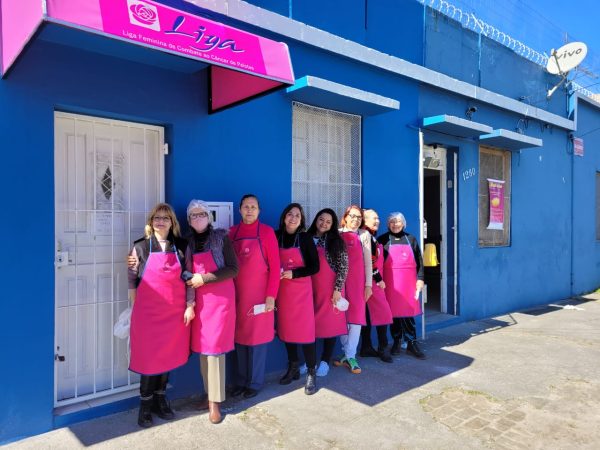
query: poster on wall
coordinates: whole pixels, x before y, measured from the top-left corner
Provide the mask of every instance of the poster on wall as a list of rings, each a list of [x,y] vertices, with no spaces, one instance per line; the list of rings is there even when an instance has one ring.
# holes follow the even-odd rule
[[[488,178],[489,198],[490,211],[489,212],[489,223],[486,229],[497,230],[503,230],[504,214],[504,185],[505,181]]]

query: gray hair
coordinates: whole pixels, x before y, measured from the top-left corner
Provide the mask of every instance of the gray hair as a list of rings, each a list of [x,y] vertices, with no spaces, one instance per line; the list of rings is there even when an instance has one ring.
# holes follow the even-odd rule
[[[187,216],[188,222],[189,222],[191,210],[196,209],[201,209],[208,214],[208,218],[209,224],[213,224],[213,216],[211,211],[208,205],[205,201],[196,199],[192,199],[188,205],[187,210]]]
[[[390,222],[398,220],[398,221],[402,222],[403,226],[403,228],[406,228],[406,220],[403,214],[399,212],[393,212],[388,216],[387,223],[389,229]]]

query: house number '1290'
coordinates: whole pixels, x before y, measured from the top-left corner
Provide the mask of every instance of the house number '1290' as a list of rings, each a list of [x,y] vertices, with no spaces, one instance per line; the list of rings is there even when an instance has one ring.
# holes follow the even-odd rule
[[[471,168],[462,172],[462,176],[465,181],[470,178],[474,176],[475,176],[475,167]]]

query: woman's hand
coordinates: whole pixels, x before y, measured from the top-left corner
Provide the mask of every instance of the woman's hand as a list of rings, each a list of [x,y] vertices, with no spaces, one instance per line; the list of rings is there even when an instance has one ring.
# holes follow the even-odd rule
[[[377,286],[381,288],[381,289],[385,289],[386,285],[384,281],[383,280],[378,282],[377,281]]]
[[[195,317],[194,305],[188,305],[184,313],[184,320],[185,326],[188,326]]]
[[[275,298],[271,296],[267,296],[269,297],[266,297],[265,302],[266,305],[265,310],[267,312],[273,311],[275,307]]]
[[[341,297],[341,292],[337,290],[334,290],[332,298],[332,302],[335,307],[337,303],[337,302]]]
[[[365,298],[365,302],[368,302],[369,299],[372,295],[372,287],[366,285],[364,293]]]
[[[423,290],[424,286],[424,281],[422,280],[417,280],[416,285],[416,289],[419,293],[420,292]]]
[[[132,269],[136,267],[138,263],[138,261],[136,257],[131,255],[129,255],[126,257],[126,261],[125,261],[128,267]]]
[[[293,277],[292,271],[291,270],[287,270],[282,272],[280,278],[283,279],[292,279]]]
[[[130,301],[132,306],[135,302],[136,298],[136,289],[128,289],[128,297]]]
[[[202,276],[198,273],[194,273],[192,278],[186,282],[186,285],[193,287],[195,289],[205,284],[204,283]]]

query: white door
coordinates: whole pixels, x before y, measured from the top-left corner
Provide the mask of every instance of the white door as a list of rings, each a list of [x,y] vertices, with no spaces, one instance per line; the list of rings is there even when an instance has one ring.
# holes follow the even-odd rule
[[[163,156],[164,128],[134,123],[56,112],[55,117],[55,241],[56,249],[55,274],[55,407],[133,389],[140,378],[128,371],[128,354],[127,342],[113,337],[112,328],[119,315],[128,305],[127,292],[128,286],[125,259],[132,242],[142,236],[146,217],[150,209],[164,198]]]

